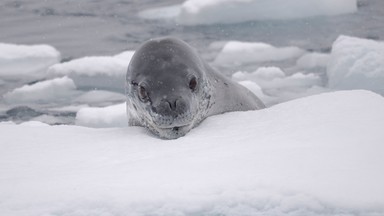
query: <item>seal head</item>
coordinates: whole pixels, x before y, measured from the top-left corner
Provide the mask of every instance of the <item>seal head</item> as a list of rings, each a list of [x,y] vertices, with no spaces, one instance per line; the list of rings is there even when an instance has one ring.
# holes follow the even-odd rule
[[[153,133],[162,138],[169,139],[174,139],[183,136],[207,117],[209,116],[232,111],[242,111],[260,109],[265,106],[253,93],[219,73],[202,60],[194,49],[184,42],[180,40],[172,38],[161,38],[147,41],[137,49],[129,64],[126,79],[127,108],[128,122],[130,126],[142,126],[147,128]]]
[[[144,126],[162,138],[173,139],[184,135],[189,131],[200,121],[209,102],[208,85],[201,69],[203,65],[198,57],[191,49],[188,45],[181,41],[173,39],[164,39],[160,40],[152,40],[146,43],[136,51],[128,68],[126,90],[128,99],[127,102],[127,109],[129,121],[129,125]]]

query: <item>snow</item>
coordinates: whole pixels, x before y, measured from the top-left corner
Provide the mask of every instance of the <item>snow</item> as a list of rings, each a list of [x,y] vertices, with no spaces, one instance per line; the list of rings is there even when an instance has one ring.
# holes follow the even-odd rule
[[[19,88],[17,88],[3,95],[4,99],[7,103],[17,104],[34,103],[64,102],[70,98],[78,94],[79,94],[73,81],[69,78],[65,76],[66,77],[52,79],[52,80],[41,81],[31,85],[25,85]]]
[[[371,92],[356,90],[321,94],[284,103],[260,111],[236,112],[210,117],[184,137],[174,140],[162,140],[152,136],[143,128],[136,127],[120,128],[101,128],[97,129],[75,126],[56,126],[0,123],[0,134],[2,138],[0,145],[0,215],[25,216],[52,215],[188,215],[384,215],[384,175],[383,171],[384,157],[384,111],[384,98]]]
[[[279,67],[261,67],[252,73],[239,71],[233,74],[232,77],[234,80],[239,82],[249,89],[263,100],[264,103],[268,106],[276,104],[276,103],[286,101],[305,96],[320,93],[326,91],[325,89],[321,87],[321,80],[319,76],[312,73],[306,74],[299,72],[291,75],[287,75]]]
[[[224,46],[215,59],[213,63],[217,65],[235,65],[235,66],[252,63],[272,61],[281,61],[289,59],[296,58],[304,54],[305,51],[297,47],[275,47],[269,44],[258,42],[250,42],[232,41],[228,41]]]
[[[270,20],[285,20],[298,19],[317,16],[333,16],[342,14],[353,13],[357,11],[357,0],[282,0],[195,0],[188,0],[180,5],[174,5],[167,7],[154,8],[143,11],[138,14],[143,18],[150,19],[174,19],[178,23],[185,25],[205,25],[221,23],[227,24],[232,23],[236,23],[249,21]]]
[[[345,36],[339,36],[337,40],[333,43],[330,61],[327,68],[327,73],[329,80],[328,86],[333,89],[365,89],[374,91],[384,95],[384,42]]]
[[[122,103],[105,107],[86,107],[82,108],[77,112],[76,119],[76,125],[91,127],[99,128],[112,127],[124,127],[128,126],[128,121],[126,111],[126,102]]]
[[[59,62],[61,58],[60,52],[53,47],[49,45],[21,45],[0,43],[0,78],[4,80],[21,80],[26,81],[44,78],[46,75],[46,69],[50,66],[54,64]]]

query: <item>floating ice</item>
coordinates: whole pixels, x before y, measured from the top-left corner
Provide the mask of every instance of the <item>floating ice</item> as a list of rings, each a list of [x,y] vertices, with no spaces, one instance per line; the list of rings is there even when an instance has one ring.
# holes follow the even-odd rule
[[[74,75],[95,76],[99,75],[114,76],[118,76],[125,75],[130,60],[133,55],[133,51],[126,51],[114,56],[95,56],[85,57],[54,65],[49,68],[48,72],[52,74],[59,75]]]
[[[295,19],[318,16],[331,16],[356,12],[357,10],[357,0],[208,0],[186,0],[183,4],[151,9],[139,13],[140,16],[147,19],[174,19],[179,23],[185,25],[192,25],[226,23],[235,23],[259,20],[280,20]]]
[[[128,65],[134,52],[132,51],[125,51],[125,52],[118,54],[114,56],[97,56],[85,57],[58,64],[52,66],[48,69],[48,73],[52,76],[60,76],[64,75],[68,76],[73,79],[79,89],[101,89],[112,90],[122,92],[124,91],[124,86],[125,74],[127,70]]]
[[[329,61],[330,55],[331,54],[321,53],[309,53],[305,54],[298,59],[296,63],[298,67],[305,69],[318,68],[318,67],[325,68],[327,67]]]
[[[371,40],[345,36],[341,36],[333,43],[330,61],[327,69],[327,73],[329,81],[329,87],[335,89],[365,89],[374,91],[384,95],[384,42],[379,42]]]
[[[305,51],[297,47],[282,47],[278,48],[266,43],[250,42],[230,41],[225,44],[221,51],[214,60],[214,64],[221,65],[233,65],[237,66],[245,64],[261,62],[274,61],[280,61],[299,57],[305,53]]]
[[[79,104],[85,104],[101,106],[111,105],[112,104],[124,102],[126,100],[126,96],[124,94],[113,92],[101,90],[91,90],[93,91],[86,92],[73,100],[74,103]]]
[[[81,109],[77,112],[76,119],[76,125],[99,128],[108,127],[124,127],[128,126],[128,123],[126,111],[126,106],[125,102],[120,104],[99,108],[100,107],[86,107]]]
[[[242,84],[262,99],[264,103],[268,106],[281,102],[309,95],[316,94],[326,91],[321,86],[321,80],[319,76],[312,73],[306,74],[298,72],[289,76],[284,73],[280,68],[276,67],[261,67],[252,73],[239,71],[232,75],[232,78],[237,81],[241,81],[240,84]],[[255,87],[255,85],[260,87],[261,90]]]
[[[210,117],[184,137],[174,140],[161,140],[148,134],[140,127],[97,129],[74,126],[55,126],[17,125],[0,123],[1,140],[0,145],[0,215],[24,216],[47,215],[165,215],[169,216],[182,215],[289,215],[293,216],[306,215],[384,215],[384,172],[384,132],[384,98],[369,91],[344,91],[313,96],[283,103],[267,109],[256,111],[229,113]]]
[[[17,88],[3,95],[4,99],[7,103],[15,104],[38,103],[55,103],[66,102],[73,97],[79,94],[73,81],[69,78],[65,76],[61,78],[57,78],[36,83],[32,85],[25,85],[19,88]]]
[[[54,47],[47,45],[22,45],[8,44],[0,43],[0,78],[6,80],[18,80],[27,81],[44,78],[46,75],[46,71],[48,67],[59,62],[61,57],[59,52]]]

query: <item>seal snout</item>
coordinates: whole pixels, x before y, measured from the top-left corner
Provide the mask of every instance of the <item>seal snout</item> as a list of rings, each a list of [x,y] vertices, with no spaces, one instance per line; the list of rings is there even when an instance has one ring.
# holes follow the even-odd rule
[[[181,115],[185,113],[187,110],[187,105],[186,101],[182,98],[178,98],[170,99],[166,98],[168,99],[162,99],[157,106],[153,106],[153,111],[160,115],[165,116],[176,118]]]

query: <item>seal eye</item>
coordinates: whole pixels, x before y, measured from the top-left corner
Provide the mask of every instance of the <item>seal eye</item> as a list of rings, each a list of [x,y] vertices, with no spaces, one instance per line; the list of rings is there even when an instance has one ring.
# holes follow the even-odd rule
[[[140,100],[144,101],[142,102],[146,102],[150,99],[149,98],[148,94],[146,90],[143,86],[139,86],[139,90],[138,91]]]
[[[189,83],[189,88],[193,91],[195,91],[197,86],[197,82],[196,77],[192,77]]]

